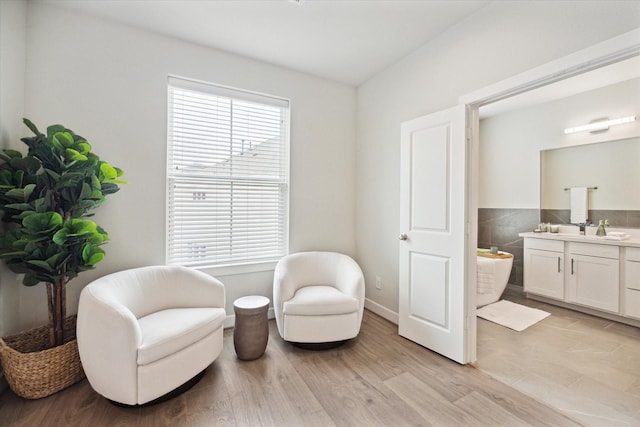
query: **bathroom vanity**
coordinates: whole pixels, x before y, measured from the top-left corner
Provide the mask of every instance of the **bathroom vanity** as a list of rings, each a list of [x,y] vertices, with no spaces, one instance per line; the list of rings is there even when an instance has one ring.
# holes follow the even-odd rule
[[[639,230],[627,231],[632,237],[625,240],[610,240],[593,235],[594,230],[588,230],[586,235],[578,234],[577,227],[561,226],[561,233],[529,232],[519,234],[524,240],[524,289],[528,297],[640,327],[640,237]]]

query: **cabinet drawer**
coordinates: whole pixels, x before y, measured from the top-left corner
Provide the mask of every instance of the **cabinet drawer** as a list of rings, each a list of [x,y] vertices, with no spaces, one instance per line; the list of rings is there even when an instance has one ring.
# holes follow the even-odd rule
[[[640,248],[628,247],[625,249],[626,253],[625,258],[628,260],[632,261],[636,261],[640,262]]]
[[[625,263],[624,282],[625,280],[624,287],[640,291],[640,261],[631,261],[627,260]]]
[[[640,290],[626,289],[625,310],[625,315],[637,318],[640,318]]]
[[[619,246],[593,244],[585,243],[569,242],[569,250],[571,254],[575,254],[607,258],[615,259],[619,258]]]
[[[563,241],[543,239],[531,238],[524,238],[524,249],[533,249],[550,251],[557,252],[564,252],[564,243]]]

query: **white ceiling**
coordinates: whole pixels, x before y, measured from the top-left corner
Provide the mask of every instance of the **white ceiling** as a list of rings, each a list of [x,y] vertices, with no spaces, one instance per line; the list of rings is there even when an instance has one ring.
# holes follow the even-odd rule
[[[195,43],[231,52],[350,85],[357,86],[489,3],[485,0],[446,1],[428,0],[302,0],[300,5],[294,0],[83,0],[34,0],[79,11]]]

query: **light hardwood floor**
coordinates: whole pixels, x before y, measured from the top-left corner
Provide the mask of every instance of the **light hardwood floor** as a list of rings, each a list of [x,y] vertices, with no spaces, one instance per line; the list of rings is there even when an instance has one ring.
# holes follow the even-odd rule
[[[233,347],[232,329],[225,331],[224,353],[208,368],[206,375],[195,387],[174,399],[151,407],[127,409],[114,406],[95,393],[85,380],[51,397],[34,401],[24,400],[7,391],[0,395],[0,425],[5,426],[211,426],[215,425],[246,426],[564,426],[581,425],[557,411],[492,378],[485,373],[471,366],[461,366],[397,335],[397,326],[365,310],[362,329],[358,338],[337,349],[320,352],[299,349],[283,341],[278,335],[274,322],[270,320],[270,336],[266,354],[256,361],[244,362],[237,359]]]
[[[627,325],[525,298],[524,294],[510,287],[502,298],[541,309],[551,313],[549,317],[522,332],[517,332],[478,318],[478,359],[476,367],[507,384],[558,409],[562,412],[590,426],[640,426],[640,328]]]

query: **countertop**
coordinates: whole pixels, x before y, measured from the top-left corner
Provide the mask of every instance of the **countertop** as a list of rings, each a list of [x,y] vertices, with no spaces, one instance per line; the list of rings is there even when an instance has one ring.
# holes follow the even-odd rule
[[[626,247],[640,247],[640,237],[634,234],[628,233],[633,237],[623,240],[612,240],[597,236],[593,234],[582,235],[574,233],[570,233],[562,232],[558,233],[544,232],[523,232],[518,234],[521,237],[565,241],[590,243]]]

